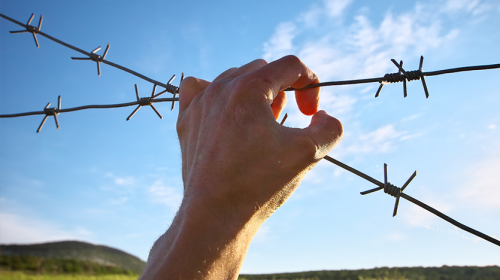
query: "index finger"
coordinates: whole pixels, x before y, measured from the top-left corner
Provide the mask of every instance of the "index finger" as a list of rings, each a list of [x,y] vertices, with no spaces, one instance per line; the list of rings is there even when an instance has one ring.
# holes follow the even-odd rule
[[[242,86],[252,89],[250,95],[248,91],[237,92],[236,94],[241,94],[243,98],[256,98],[260,101],[266,102],[270,105],[279,92],[289,87],[300,88],[319,82],[319,80],[315,73],[311,70],[296,56],[290,55],[265,65],[260,68],[241,77]],[[302,113],[308,115],[312,115],[317,112],[319,105],[320,88],[310,88],[312,89],[296,90],[296,96],[297,104]]]

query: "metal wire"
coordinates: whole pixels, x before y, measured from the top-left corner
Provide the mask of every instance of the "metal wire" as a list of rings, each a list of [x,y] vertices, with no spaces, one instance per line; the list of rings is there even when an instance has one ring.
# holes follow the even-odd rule
[[[135,105],[139,105],[139,101],[132,101],[134,102],[120,103],[116,104],[94,105],[88,105],[82,106],[63,109],[57,110],[58,113],[65,113],[82,110],[91,109],[104,109],[115,108],[126,107]],[[11,114],[0,114],[0,118],[9,118],[26,116],[35,115],[42,115],[46,114],[45,111],[34,111],[30,112]],[[159,99],[154,99],[153,103],[165,102],[178,101],[180,98],[157,98]]]
[[[500,68],[500,64],[485,65],[461,67],[441,70],[426,72],[422,72],[423,55],[421,57],[419,70],[412,71],[408,72],[403,70],[395,73],[389,73],[382,77],[362,79],[338,81],[334,81],[312,84],[302,88],[295,88],[289,87],[283,91],[290,91],[307,89],[328,86],[360,84],[379,82],[380,86],[374,97],[378,97],[383,86],[388,83],[404,82],[404,86],[407,81],[420,80],[421,78],[426,96],[427,99],[429,95],[424,77],[429,76],[434,76],[467,71],[488,70]],[[399,65],[393,58],[391,61],[402,70],[402,60]],[[406,85],[404,87],[405,97],[407,96],[406,91]]]
[[[153,104],[159,102],[172,102],[171,110],[174,109],[177,94],[179,93],[179,88],[171,84],[175,75],[165,84],[147,77],[117,64],[104,60],[110,47],[109,43],[102,57],[96,53],[101,47],[96,48],[90,53],[68,44],[40,31],[43,19],[41,15],[38,27],[29,25],[35,16],[32,14],[26,25],[0,13],[0,17],[6,19],[27,29],[10,33],[32,33],[37,47],[40,47],[36,35],[39,34],[55,42],[88,56],[84,58],[71,58],[77,60],[91,60],[97,62],[98,75],[101,76],[100,63],[104,63],[132,74],[154,84],[151,97],[140,97],[137,85],[135,87],[137,101],[125,103],[100,105],[90,105],[61,109],[61,96],[58,97],[58,108],[49,108],[51,103],[47,104],[43,111],[28,112],[13,114],[1,114],[0,118],[8,118],[35,115],[45,115],[37,131],[39,132],[49,116],[54,116],[55,122],[59,130],[58,114],[82,110],[115,108],[139,105],[128,117],[127,122],[142,106],[150,106],[161,119],[162,117]],[[300,89],[288,88],[284,91],[290,91],[329,86],[359,84],[378,82],[381,83],[374,97],[378,97],[384,85],[390,83],[403,82],[404,97],[408,96],[406,83],[415,80],[421,80],[427,99],[429,95],[424,77],[468,71],[495,69],[500,68],[500,64],[463,67],[427,72],[422,72],[423,62],[423,56],[421,56],[419,70],[407,71],[403,70],[403,61],[397,62],[393,59],[391,60],[398,69],[398,73],[388,73],[383,77],[364,79],[325,82],[311,85]],[[361,177],[378,186],[378,187],[360,193],[364,195],[384,189],[384,192],[396,198],[393,216],[397,214],[400,198],[403,198],[421,207],[456,226],[496,245],[500,246],[500,241],[462,224],[435,209],[403,192],[416,175],[416,170],[401,188],[388,183],[387,164],[384,164],[384,183],[377,180],[329,156],[325,156],[324,159]],[[167,92],[173,93],[174,98],[156,98]],[[157,85],[166,89],[155,95]],[[283,125],[287,117],[286,113],[280,124]],[[181,78],[181,83],[184,78],[184,72]]]
[[[31,26],[30,23],[34,16],[33,13],[30,19],[26,25],[16,20],[4,15],[0,13],[0,17],[8,20],[25,28],[27,30],[13,32],[16,33],[31,32],[33,35],[37,43],[37,47],[39,46],[36,38],[36,34],[43,36],[55,42],[88,56],[87,59],[91,59],[95,61],[96,56],[98,56],[94,52],[98,51],[99,48],[90,53],[57,39],[45,33],[40,31],[39,28]],[[165,88],[169,92],[177,95],[179,88],[170,84],[169,83],[165,84],[145,76],[132,70],[112,62],[103,59],[106,54],[101,58],[98,58],[98,68],[100,73],[100,68],[99,63],[101,62],[129,73],[152,83],[160,86]],[[41,16],[39,26],[41,27],[43,16]]]
[[[336,160],[329,156],[325,156],[324,159],[345,169],[365,179],[378,186],[377,188],[360,193],[364,195],[384,189],[385,192],[392,196],[396,197],[396,201],[393,216],[397,215],[397,211],[400,197],[405,199],[419,206],[441,218],[454,225],[468,232],[492,243],[500,247],[500,240],[494,238],[482,233],[463,224],[462,224],[437,210],[418,200],[402,192],[416,175],[416,170],[403,186],[401,189],[389,183],[387,177],[387,164],[384,164],[384,178],[385,184],[359,171]]]

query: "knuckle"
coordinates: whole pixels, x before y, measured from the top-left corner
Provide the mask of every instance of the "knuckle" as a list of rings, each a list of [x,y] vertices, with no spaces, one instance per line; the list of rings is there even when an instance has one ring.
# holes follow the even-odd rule
[[[252,62],[260,66],[261,67],[266,65],[269,63],[266,60],[262,59],[257,59]]]
[[[304,135],[304,136],[296,138],[295,143],[295,148],[299,151],[302,156],[303,160],[307,161],[311,161],[315,159],[317,154],[318,154],[318,148],[316,144],[311,138],[306,135]]]
[[[288,55],[282,58],[282,59],[288,63],[293,64],[302,64],[300,65],[304,64],[302,62],[297,56],[293,55]]]

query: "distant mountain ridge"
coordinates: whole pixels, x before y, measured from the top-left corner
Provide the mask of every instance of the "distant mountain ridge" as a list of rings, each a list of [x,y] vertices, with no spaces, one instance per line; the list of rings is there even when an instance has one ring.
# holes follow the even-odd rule
[[[144,270],[146,263],[138,258],[118,249],[113,248],[101,245],[96,245],[79,241],[62,241],[60,242],[53,242],[37,244],[23,245],[0,245],[0,255],[13,256],[33,256],[47,258],[74,259],[83,261],[87,261],[103,265],[115,266],[120,268],[127,269],[139,274]]]

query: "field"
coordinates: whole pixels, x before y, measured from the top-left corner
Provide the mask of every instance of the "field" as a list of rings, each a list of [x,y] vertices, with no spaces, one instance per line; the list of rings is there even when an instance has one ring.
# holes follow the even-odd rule
[[[81,275],[77,274],[73,275],[69,274],[30,274],[22,272],[0,271],[0,278],[3,280],[137,280],[139,277],[139,275],[125,275],[121,274],[113,275]]]

